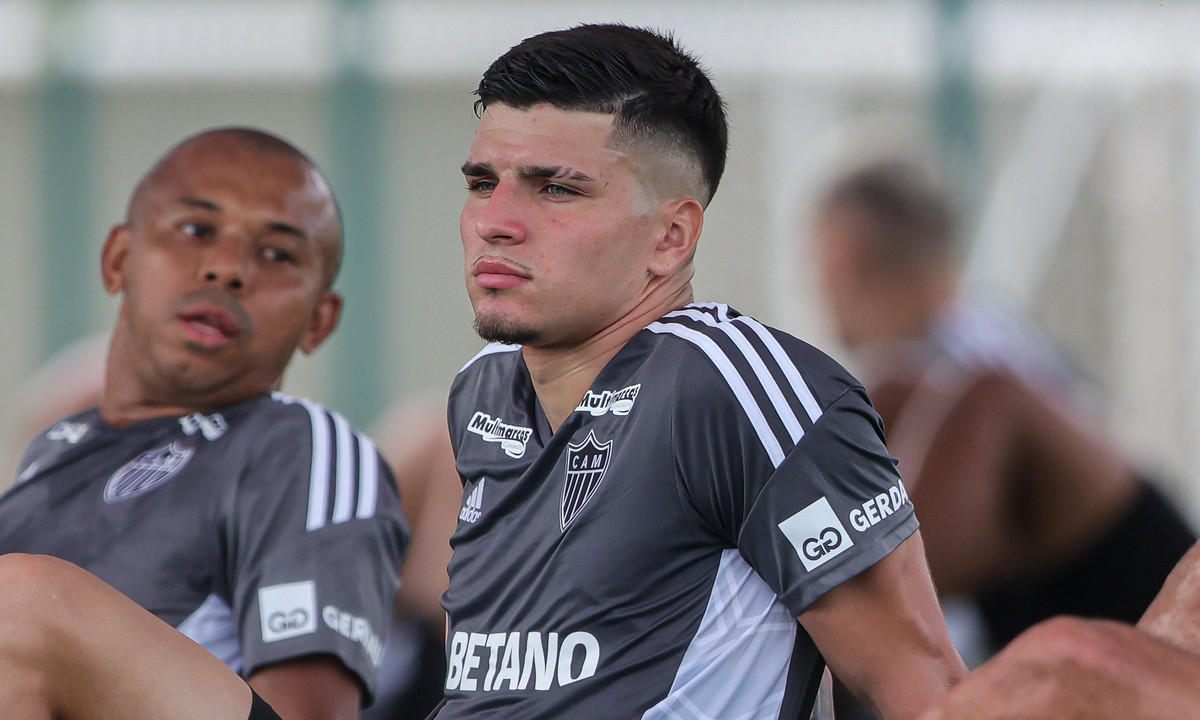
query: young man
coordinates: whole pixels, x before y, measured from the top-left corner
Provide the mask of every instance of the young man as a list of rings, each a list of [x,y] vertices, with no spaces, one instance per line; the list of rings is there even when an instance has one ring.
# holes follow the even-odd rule
[[[477,91],[480,122],[463,171],[469,191],[460,226],[476,329],[491,344],[465,367],[452,387],[448,419],[464,491],[444,605],[449,617],[446,701],[437,718],[807,718],[824,661],[888,720],[915,717],[965,673],[939,612],[910,503],[863,389],[834,362],[810,346],[721,305],[692,303],[693,259],[707,206],[724,168],[727,139],[723,102],[703,71],[667,37],[623,26],[603,24],[538,35],[514,47],[487,70]]]
[[[194,135],[173,148],[144,176],[132,195],[126,220],[110,232],[100,261],[105,288],[121,296],[99,407],[67,417],[32,442],[19,465],[17,483],[0,502],[0,553],[38,553],[65,559],[89,571],[219,657],[287,719],[353,718],[371,694],[407,537],[391,474],[369,438],[354,431],[343,417],[311,402],[274,393],[295,350],[310,353],[335,329],[343,301],[331,287],[341,256],[341,221],[330,187],[311,161],[288,143],[257,130],[226,128]],[[56,717],[139,717],[142,706],[171,717],[170,706],[204,699],[221,708],[221,694],[198,683],[182,703],[154,700],[137,684],[169,669],[162,653],[181,644],[166,628],[123,606],[123,598],[71,566],[23,556],[3,556],[0,573],[12,579],[0,642],[24,639],[28,653],[0,654],[0,675],[28,679],[27,694],[9,700],[0,688],[0,707],[41,708]],[[70,665],[107,650],[126,665],[124,678]],[[111,689],[111,707],[75,687],[65,698],[50,695],[72,680]],[[38,579],[65,588],[46,604],[12,588],[39,589]],[[84,648],[56,644],[70,626],[82,629]],[[138,628],[150,628],[154,642],[143,642]],[[192,686],[190,677],[164,680]],[[34,634],[59,622],[60,631]]]

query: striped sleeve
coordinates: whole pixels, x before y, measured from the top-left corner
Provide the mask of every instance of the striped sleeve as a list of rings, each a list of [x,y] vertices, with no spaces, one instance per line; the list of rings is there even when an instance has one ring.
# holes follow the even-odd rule
[[[312,443],[306,522],[306,530],[317,530],[329,524],[343,523],[355,518],[366,519],[375,515],[379,490],[379,460],[375,444],[370,438],[355,431],[341,414],[324,408],[311,400],[302,399],[294,401],[305,407],[310,419]]]
[[[758,439],[774,466],[778,467],[790,451],[821,416],[820,406],[793,359],[787,354],[770,330],[757,321],[745,316],[730,317],[731,310],[725,305],[691,306],[668,315],[647,328],[653,332],[673,335],[691,343],[707,357],[736,398],[742,411],[753,427]]]
[[[698,512],[744,556],[795,615],[800,613],[825,592],[876,562],[916,529],[916,521],[894,461],[884,446],[881,424],[858,382],[833,361],[812,347],[720,305],[690,306],[669,315],[648,329],[677,337],[694,347],[711,371],[689,364],[681,376],[688,379],[675,415],[675,452],[685,494]]]
[[[231,545],[236,557],[230,604],[237,618],[247,674],[266,665],[315,654],[336,656],[371,693],[398,582],[398,571],[409,539],[392,475],[370,438],[356,430],[344,416],[313,401],[276,395],[277,405],[262,414],[253,434],[255,452],[245,468],[232,512],[235,529]]]

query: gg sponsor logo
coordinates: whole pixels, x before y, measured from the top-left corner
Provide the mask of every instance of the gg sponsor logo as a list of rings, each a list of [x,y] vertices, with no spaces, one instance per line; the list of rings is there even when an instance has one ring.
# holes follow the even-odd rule
[[[815,562],[840,547],[844,539],[842,532],[833,527],[827,527],[815,538],[808,538],[802,545],[803,556]]]
[[[264,644],[316,632],[316,591],[314,581],[305,581],[262,587],[258,592],[261,631]]]
[[[267,618],[267,624],[271,631],[278,634],[296,630],[303,627],[308,623],[309,615],[305,610],[297,608],[289,612],[276,611],[270,614]]]
[[[826,498],[822,497],[782,522],[777,526],[793,546],[806,570],[811,571],[850,548],[854,543]]]

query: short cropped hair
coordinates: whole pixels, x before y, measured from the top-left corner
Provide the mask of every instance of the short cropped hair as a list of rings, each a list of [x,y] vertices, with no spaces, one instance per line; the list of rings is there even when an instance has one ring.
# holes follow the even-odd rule
[[[729,140],[724,102],[698,61],[679,47],[671,35],[619,24],[589,24],[532,36],[509,50],[488,68],[478,86],[475,110],[480,117],[490,105],[500,104],[523,111],[543,102],[561,110],[602,113],[615,116],[613,133],[616,140],[680,151],[699,166],[705,205],[711,199],[723,174]]]
[[[855,169],[834,182],[821,203],[822,208],[841,208],[861,215],[870,221],[875,230],[870,240],[879,252],[890,260],[912,264],[936,258],[954,260],[960,254],[959,219],[955,199],[948,189],[941,185],[928,169],[913,161],[888,159],[874,162]]]

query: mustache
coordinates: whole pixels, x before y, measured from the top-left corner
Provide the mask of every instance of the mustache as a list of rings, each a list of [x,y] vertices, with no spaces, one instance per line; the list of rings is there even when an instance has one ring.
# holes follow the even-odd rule
[[[248,334],[253,333],[253,324],[249,315],[239,302],[224,292],[210,288],[200,290],[188,293],[176,299],[172,304],[175,312],[185,312],[188,308],[198,305],[212,305],[226,312],[235,325],[239,333]]]

